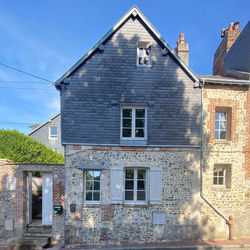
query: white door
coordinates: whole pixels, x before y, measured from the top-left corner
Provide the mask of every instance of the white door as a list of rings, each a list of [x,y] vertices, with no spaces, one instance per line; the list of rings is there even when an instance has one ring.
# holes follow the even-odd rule
[[[32,172],[28,172],[27,177],[27,224],[30,224],[32,221]]]
[[[52,173],[43,173],[42,193],[42,225],[52,225],[52,209],[53,203],[52,205],[53,187],[53,182]]]

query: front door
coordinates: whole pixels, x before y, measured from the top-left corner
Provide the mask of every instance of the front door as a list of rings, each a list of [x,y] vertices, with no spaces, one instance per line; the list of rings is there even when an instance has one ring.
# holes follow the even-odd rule
[[[52,225],[52,209],[53,203],[52,205],[53,189],[53,182],[52,173],[49,173],[43,172],[43,176],[42,193],[42,225]]]

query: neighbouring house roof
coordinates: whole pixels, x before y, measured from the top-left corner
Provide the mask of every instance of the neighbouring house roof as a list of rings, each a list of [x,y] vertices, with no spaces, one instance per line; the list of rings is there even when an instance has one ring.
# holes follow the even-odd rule
[[[30,132],[28,135],[29,136],[34,133],[34,132],[38,130],[45,125],[50,122],[52,121],[50,120],[52,120],[59,116],[60,114],[60,112],[58,113],[52,117],[42,124]]]
[[[239,36],[230,49],[227,53],[224,59],[224,71],[231,70],[242,72],[246,72],[250,73],[250,21],[249,21],[244,28]]]
[[[161,35],[155,28],[142,13],[136,6],[133,6],[113,27],[95,46],[91,49],[74,65],[64,74],[56,81],[54,85],[59,89],[60,84],[84,63],[98,48],[102,46],[102,44],[120,28],[126,21],[131,15],[136,16],[137,16],[137,14],[147,27],[159,40],[165,47],[171,55],[175,58],[177,62],[184,70],[194,82],[199,82],[199,80],[192,70],[183,62],[177,54],[168,44],[162,37]]]
[[[218,84],[225,85],[250,85],[250,80],[238,79],[232,77],[228,77],[216,75],[213,75],[209,76],[198,76],[201,82],[204,83]]]

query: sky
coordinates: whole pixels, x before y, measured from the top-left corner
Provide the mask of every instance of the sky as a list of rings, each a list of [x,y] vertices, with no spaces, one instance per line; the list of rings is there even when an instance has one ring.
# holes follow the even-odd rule
[[[240,21],[240,30],[246,25],[250,18],[250,0],[178,0],[174,1],[164,0],[67,0],[13,0],[11,1],[0,1],[0,110],[0,128],[7,129],[14,129],[26,134],[31,131],[29,126],[36,123],[41,124],[60,111],[60,97],[52,83],[59,78],[99,41],[133,5],[137,6],[172,48],[175,48],[180,33],[185,32],[185,40],[189,45],[189,67],[198,75],[212,75],[213,54],[221,41],[220,33],[222,28],[226,28],[232,22]],[[2,64],[8,65],[47,80],[35,78],[6,67]]]

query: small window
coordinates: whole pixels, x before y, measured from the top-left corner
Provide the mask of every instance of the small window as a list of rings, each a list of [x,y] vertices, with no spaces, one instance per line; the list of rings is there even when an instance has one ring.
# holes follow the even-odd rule
[[[215,140],[229,140],[230,138],[230,111],[228,110],[219,110],[217,109],[215,113]]]
[[[86,203],[100,203],[100,176],[101,172],[100,171],[96,171],[88,170],[90,171],[85,171],[84,189],[84,199]]]
[[[230,187],[230,182],[231,178],[230,167],[225,165],[217,165],[214,167],[213,178],[213,185],[219,187]]]
[[[120,136],[124,139],[145,139],[146,137],[146,109],[144,108],[136,108],[124,107],[126,108],[122,108],[122,123],[121,121],[122,127],[122,136]]]
[[[149,42],[143,42],[139,41],[138,43],[137,54],[137,65],[142,66],[151,66],[151,46]]]
[[[57,127],[50,127],[50,132],[49,136],[50,134],[50,139],[57,139],[58,135],[57,134]]]
[[[125,169],[125,201],[127,202],[138,203],[142,203],[146,202],[147,198],[146,189],[146,170],[140,169]]]

